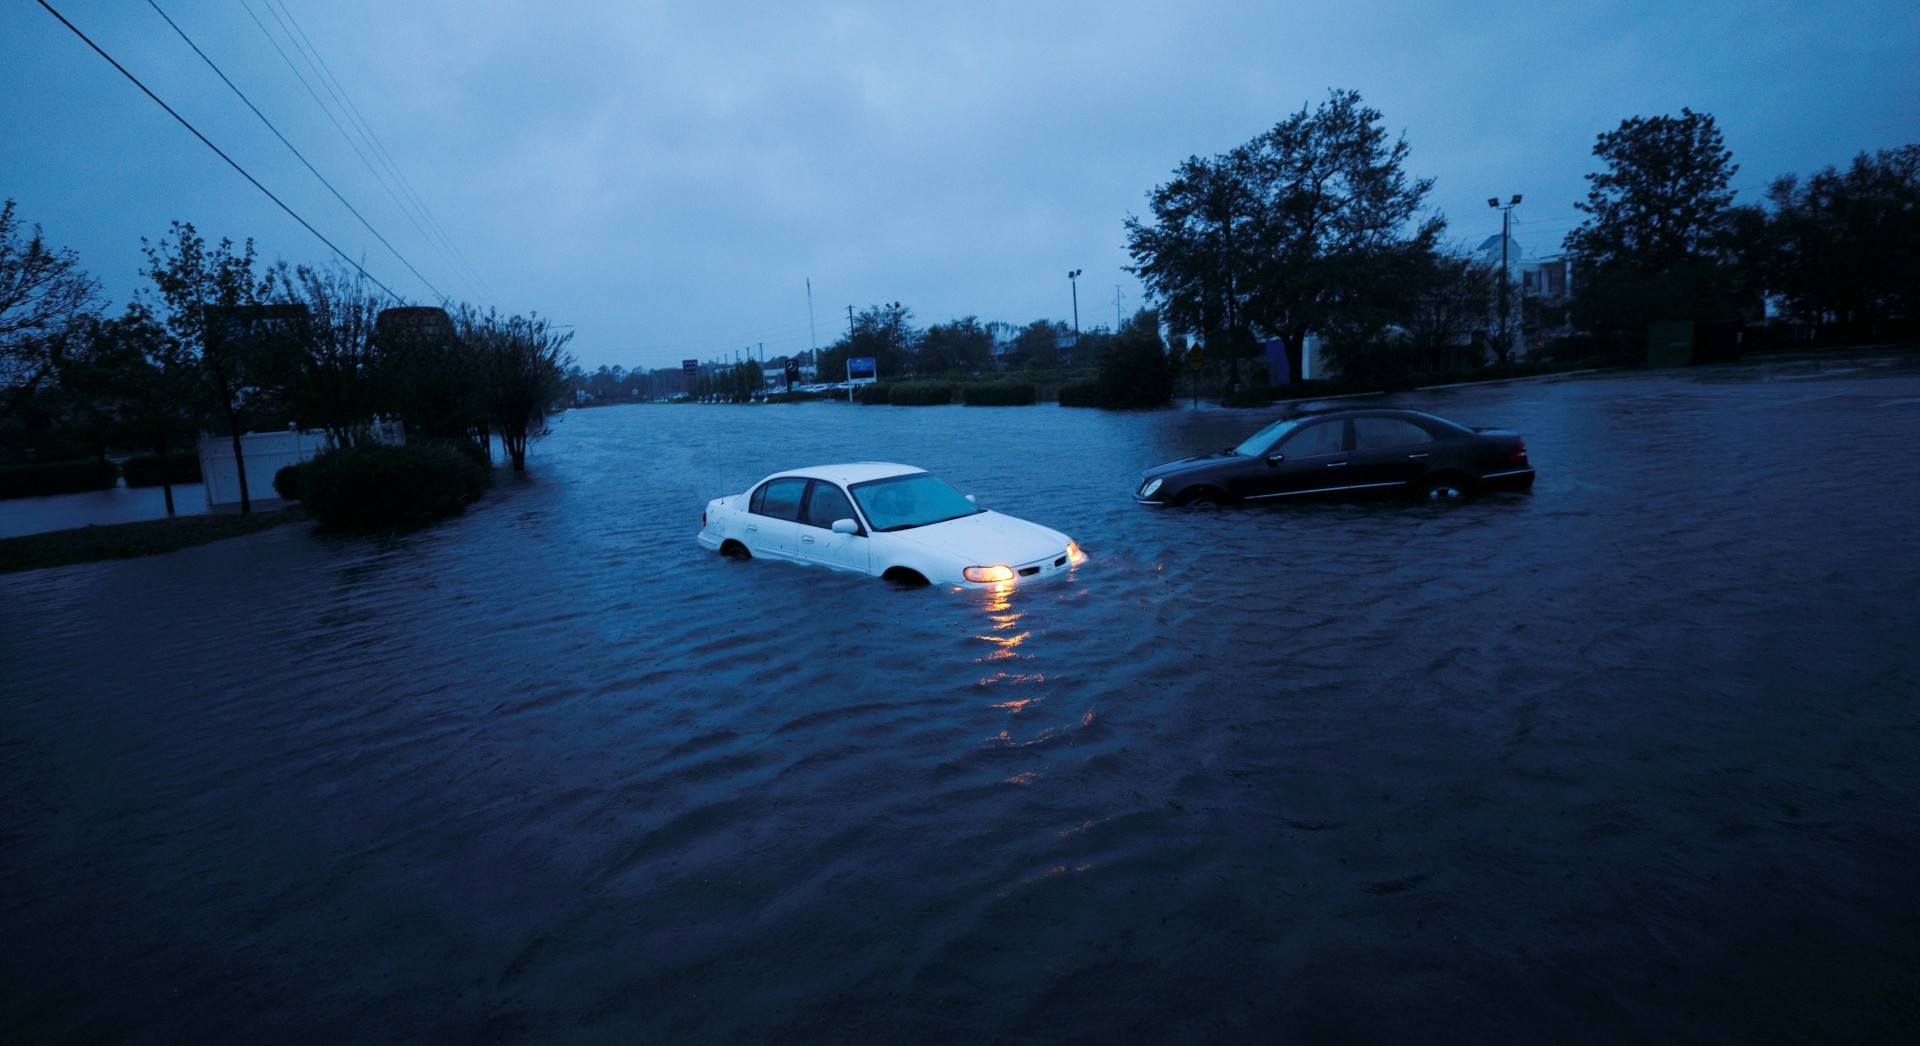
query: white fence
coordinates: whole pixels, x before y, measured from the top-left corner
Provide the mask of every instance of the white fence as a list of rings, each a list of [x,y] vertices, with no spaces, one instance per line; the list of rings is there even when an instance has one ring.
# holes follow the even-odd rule
[[[279,497],[273,487],[273,478],[280,468],[310,459],[329,445],[325,432],[291,430],[284,432],[248,433],[241,437],[249,501],[273,500]],[[208,505],[213,508],[241,503],[239,473],[235,463],[232,437],[224,436],[202,436],[198,444],[204,487]],[[394,445],[404,444],[403,430],[399,422],[381,422],[374,426],[375,437],[381,442]]]

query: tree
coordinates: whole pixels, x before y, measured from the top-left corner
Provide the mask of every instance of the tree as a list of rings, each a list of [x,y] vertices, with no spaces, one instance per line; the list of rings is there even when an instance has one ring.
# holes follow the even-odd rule
[[[1011,356],[1018,362],[1026,367],[1042,369],[1057,367],[1060,363],[1060,343],[1071,334],[1071,329],[1065,322],[1042,320],[1033,321],[1019,330],[1012,340]]]
[[[288,354],[278,361],[274,379],[282,388],[288,408],[301,425],[321,428],[334,446],[350,446],[369,430],[377,410],[381,374],[376,324],[384,299],[376,296],[365,274],[336,265],[317,270],[307,266],[291,268],[282,263],[270,271],[274,301],[305,306],[309,319],[299,338],[283,343]]]
[[[1830,166],[1802,182],[1792,174],[1775,180],[1767,193],[1773,212],[1766,222],[1759,263],[1767,289],[1779,298],[1788,315],[1816,329],[1835,325],[1863,337],[1911,336],[1920,301],[1920,143],[1868,155],[1861,152],[1844,172]],[[1891,327],[1896,317],[1907,322],[1904,331]]]
[[[1118,409],[1155,408],[1165,406],[1172,398],[1178,375],[1179,361],[1168,354],[1161,335],[1158,313],[1144,308],[1130,318],[1104,348],[1099,356],[1098,377],[1101,405]]]
[[[1671,319],[1719,320],[1737,317],[1743,306],[1728,258],[1730,209],[1734,194],[1727,186],[1737,169],[1711,115],[1683,109],[1681,115],[1625,119],[1616,130],[1599,135],[1593,150],[1606,169],[1586,175],[1591,187],[1586,201],[1575,206],[1590,215],[1565,241],[1582,273],[1575,307],[1576,321],[1592,330],[1626,336],[1628,346],[1637,345],[1648,323]]]
[[[1336,90],[1315,110],[1304,107],[1259,137],[1211,161],[1189,158],[1172,181],[1153,192],[1154,225],[1127,219],[1132,268],[1161,303],[1174,330],[1200,333],[1216,356],[1225,355],[1237,380],[1237,360],[1253,350],[1255,329],[1282,337],[1293,373],[1299,373],[1303,338],[1361,303],[1374,266],[1400,258],[1404,244],[1429,251],[1445,225],[1439,216],[1418,217],[1432,179],[1408,180],[1402,168],[1410,148],[1403,138],[1389,141],[1380,113],[1364,105],[1356,91]]]
[[[1501,275],[1495,266],[1466,258],[1435,256],[1416,276],[1410,288],[1412,298],[1403,324],[1408,340],[1429,373],[1441,374],[1475,367],[1483,360],[1483,351],[1476,338],[1491,326],[1494,296]]]
[[[59,359],[61,390],[73,414],[79,415],[104,446],[108,440],[153,452],[163,458],[194,448],[196,436],[210,419],[196,359],[181,355],[161,325],[138,303],[115,319],[93,323],[80,349]],[[175,515],[171,470],[162,468],[162,483],[167,515]]]
[[[491,310],[484,314],[465,306],[454,317],[460,339],[477,364],[481,374],[480,393],[485,418],[500,437],[515,472],[524,472],[527,447],[531,440],[545,434],[544,415],[564,390],[566,371],[574,362],[564,350],[573,332],[560,332],[538,315],[501,318]]]
[[[829,382],[845,380],[847,359],[864,357],[875,359],[879,380],[890,381],[912,374],[913,356],[921,335],[911,325],[911,310],[896,302],[869,307],[858,313],[852,322],[850,331],[833,345],[819,352],[818,381]]]
[[[15,202],[10,199],[0,205],[0,419],[12,415],[53,372],[56,343],[79,333],[98,311],[98,284],[79,267],[77,255],[69,249],[49,249],[37,224],[26,237],[15,215]]]
[[[228,238],[210,248],[191,223],[175,221],[157,246],[142,238],[148,274],[161,298],[163,328],[170,343],[167,352],[182,359],[197,359],[203,392],[224,421],[233,444],[243,515],[251,511],[241,436],[262,414],[278,412],[274,392],[267,378],[268,360],[283,351],[279,343],[296,334],[273,323],[256,325],[241,318],[244,310],[265,304],[272,289],[271,281],[254,276],[255,250],[250,238],[238,253]]]
[[[925,375],[936,375],[951,372],[975,373],[986,366],[991,356],[994,336],[975,316],[967,316],[948,323],[931,325],[920,338],[916,372]]]

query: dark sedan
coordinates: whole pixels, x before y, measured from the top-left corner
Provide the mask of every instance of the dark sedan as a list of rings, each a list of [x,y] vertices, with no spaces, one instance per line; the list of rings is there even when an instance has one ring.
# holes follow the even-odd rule
[[[1528,490],[1536,478],[1523,439],[1516,431],[1468,427],[1422,412],[1400,409],[1345,410],[1283,419],[1267,425],[1236,446],[1147,468],[1133,495],[1138,503],[1158,505],[1218,504],[1303,497],[1403,493],[1434,499],[1455,498],[1494,489]]]

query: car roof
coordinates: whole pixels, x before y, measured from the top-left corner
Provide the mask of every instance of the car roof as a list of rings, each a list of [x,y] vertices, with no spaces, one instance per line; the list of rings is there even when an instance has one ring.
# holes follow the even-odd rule
[[[871,480],[924,472],[925,470],[915,466],[885,462],[855,462],[804,467],[785,471],[771,475],[767,479],[794,476],[829,479],[844,486]]]

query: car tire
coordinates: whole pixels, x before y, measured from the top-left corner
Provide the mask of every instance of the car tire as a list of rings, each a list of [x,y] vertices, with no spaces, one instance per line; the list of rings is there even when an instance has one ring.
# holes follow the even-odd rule
[[[1468,482],[1462,477],[1451,475],[1442,475],[1429,478],[1423,481],[1418,488],[1418,495],[1422,500],[1435,501],[1446,501],[1457,500],[1468,496],[1472,492]]]
[[[751,553],[747,547],[739,541],[727,540],[720,546],[719,553],[726,558],[740,560],[748,560],[752,558]]]
[[[1178,504],[1188,507],[1220,507],[1227,503],[1226,497],[1222,491],[1213,487],[1200,487],[1183,493]]]

